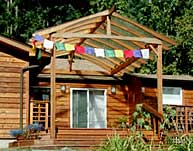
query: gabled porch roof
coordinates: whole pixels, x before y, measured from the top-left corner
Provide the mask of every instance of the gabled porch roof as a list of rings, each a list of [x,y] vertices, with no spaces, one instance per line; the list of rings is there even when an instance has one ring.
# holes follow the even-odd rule
[[[111,49],[128,49],[133,50],[147,47],[151,49],[151,54],[150,59],[153,59],[154,52],[157,47],[157,44],[162,44],[164,50],[169,50],[169,47],[176,44],[175,41],[167,37],[131,20],[125,17],[120,15],[112,8],[111,10],[107,10],[95,14],[71,21],[67,22],[63,24],[52,27],[35,32],[34,35],[40,35],[46,38],[50,38],[56,42],[70,43],[70,44],[86,46],[98,48]],[[148,61],[141,58],[131,58],[127,59],[121,58],[99,58],[84,54],[85,55],[74,54],[81,59],[85,59],[98,65],[105,69],[109,74],[116,74],[121,75],[125,72],[133,72],[135,68],[140,68],[142,64],[144,64]],[[57,52],[56,52],[56,56],[67,55]]]

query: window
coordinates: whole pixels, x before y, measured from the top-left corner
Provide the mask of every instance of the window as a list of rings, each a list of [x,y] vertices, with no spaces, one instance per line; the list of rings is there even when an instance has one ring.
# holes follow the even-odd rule
[[[96,89],[71,89],[71,127],[74,128],[106,128],[106,90]]]
[[[163,104],[176,105],[182,105],[182,88],[178,87],[164,87],[163,90]]]

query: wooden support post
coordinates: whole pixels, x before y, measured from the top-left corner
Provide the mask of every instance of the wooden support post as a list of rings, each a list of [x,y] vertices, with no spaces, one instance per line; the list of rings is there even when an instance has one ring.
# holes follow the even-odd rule
[[[157,50],[158,49],[157,53],[158,51],[158,55],[157,58],[158,56],[157,63],[157,92],[158,108],[158,112],[162,114],[163,112],[163,103],[162,98],[163,90],[162,75],[162,45],[158,45],[158,46]]]
[[[163,85],[162,80],[162,45],[158,45],[157,52],[157,96],[158,108],[158,112],[162,114],[163,114],[163,103],[162,99],[163,89],[162,83]],[[160,123],[158,120],[158,135],[160,135],[161,134],[160,129]]]
[[[56,60],[55,55],[55,49],[52,50],[51,63],[51,104],[50,102],[51,106],[51,121],[50,119],[51,123],[51,130],[50,128],[51,132],[51,138],[55,138],[55,115],[56,99],[56,85],[55,81],[56,83],[55,70],[55,58]]]

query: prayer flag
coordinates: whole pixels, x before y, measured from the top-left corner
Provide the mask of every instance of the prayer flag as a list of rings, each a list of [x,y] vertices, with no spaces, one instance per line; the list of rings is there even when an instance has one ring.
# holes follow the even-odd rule
[[[41,53],[41,49],[38,49],[37,54],[37,60],[41,59],[42,55]]]
[[[54,42],[46,39],[44,39],[43,46],[44,48],[48,49],[52,49],[54,44]]]
[[[137,58],[142,58],[142,55],[140,50],[133,50],[133,56]]]
[[[96,56],[97,57],[105,57],[104,50],[105,49],[98,48],[94,48]]]
[[[43,41],[45,39],[43,37],[39,35],[35,35],[34,38],[34,40],[39,41]]]
[[[149,59],[149,49],[141,49],[142,57],[142,58],[147,59]]]
[[[75,53],[80,54],[84,54],[85,52],[85,48],[82,46],[76,45],[75,48]]]
[[[95,53],[94,48],[90,47],[85,47],[85,51],[86,53],[91,55],[95,55]]]
[[[29,53],[30,56],[35,56],[36,52],[36,42],[38,41],[34,40],[32,42],[32,48]]]
[[[124,57],[123,50],[114,50],[115,52],[115,56],[121,58],[123,58]]]
[[[62,51],[60,50],[65,50],[64,44],[59,42],[56,42],[55,45],[57,50]]]
[[[127,58],[132,58],[133,56],[133,52],[130,50],[124,50],[124,57]]]
[[[108,57],[115,57],[115,53],[114,50],[108,49],[103,50],[105,51],[105,56]]]
[[[65,48],[66,51],[70,51],[75,50],[74,45],[70,44],[64,44]]]

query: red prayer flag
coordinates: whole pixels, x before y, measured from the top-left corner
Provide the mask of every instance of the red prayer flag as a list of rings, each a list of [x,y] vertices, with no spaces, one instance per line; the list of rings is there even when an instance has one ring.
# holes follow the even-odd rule
[[[133,56],[133,52],[130,50],[124,50],[124,57],[127,58],[132,58]]]
[[[85,48],[82,46],[76,45],[75,48],[75,53],[82,54],[86,53],[85,52]]]

